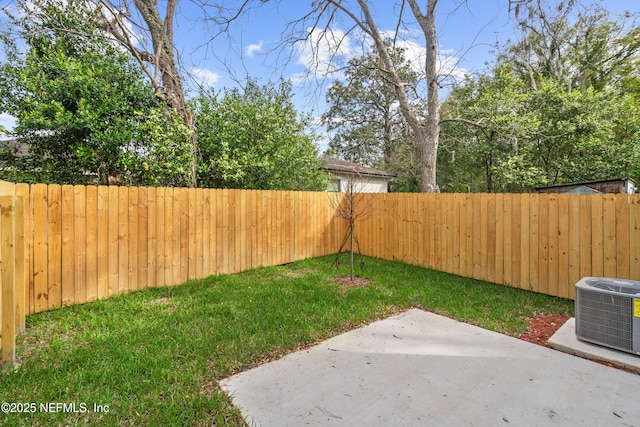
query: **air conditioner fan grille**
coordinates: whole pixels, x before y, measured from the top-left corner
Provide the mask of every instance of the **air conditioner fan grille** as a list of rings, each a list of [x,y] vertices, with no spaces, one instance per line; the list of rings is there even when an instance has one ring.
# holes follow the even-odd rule
[[[577,331],[579,331],[579,335],[585,339],[610,345],[619,348],[629,350],[633,349],[632,339],[633,335],[631,318],[633,306],[633,300],[627,296],[619,296],[606,293],[596,292],[580,289],[579,302],[576,308]]]

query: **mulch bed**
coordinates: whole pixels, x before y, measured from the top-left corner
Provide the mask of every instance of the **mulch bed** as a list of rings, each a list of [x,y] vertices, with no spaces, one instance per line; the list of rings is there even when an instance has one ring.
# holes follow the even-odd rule
[[[547,347],[549,347],[548,342],[549,338],[569,319],[569,316],[552,314],[537,314],[529,319],[528,326],[526,333],[521,338],[522,340]]]

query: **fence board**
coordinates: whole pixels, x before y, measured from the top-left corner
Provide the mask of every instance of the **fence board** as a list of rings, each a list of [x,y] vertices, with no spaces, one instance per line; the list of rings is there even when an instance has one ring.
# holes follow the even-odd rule
[[[86,258],[86,187],[76,184],[73,188],[74,207],[73,214],[74,228],[73,243],[73,250],[74,256],[73,260],[74,266],[74,302],[77,304],[87,302]]]
[[[74,201],[73,186],[65,185],[62,188],[62,210],[61,214],[62,228],[62,237],[61,241],[62,251],[62,272],[61,289],[62,305],[70,305],[75,303],[74,290],[74,275],[75,271],[74,266]]]
[[[167,238],[166,203],[166,189],[162,188],[156,188],[156,199],[157,219],[156,223],[157,227],[156,266],[156,286],[162,286],[166,285],[165,278],[166,273],[165,254],[168,243]]]
[[[568,289],[570,285],[569,272],[569,248],[570,244],[569,235],[569,206],[568,195],[564,194],[560,194],[558,197],[558,227],[559,231],[558,248],[558,270],[559,296],[565,298],[569,297]]]
[[[98,210],[97,206],[98,202],[98,192],[96,186],[86,186],[86,207],[85,211],[86,237],[86,262],[85,260],[86,270],[85,278],[86,298],[86,302],[95,301],[98,297],[98,261],[97,257],[98,249],[98,225],[97,221],[98,217]]]
[[[617,269],[616,277],[626,279],[630,279],[629,250],[630,246],[629,235],[629,196],[625,194],[618,194],[616,197],[616,233],[617,237],[616,241],[617,245],[616,269]]]
[[[222,273],[224,272],[223,263],[223,259],[224,255],[222,247],[222,232],[224,217],[222,214],[222,190],[213,190],[213,194],[212,197],[214,201],[214,211],[213,213],[215,221],[215,232],[215,240],[214,238],[216,258],[215,267],[217,272]]]
[[[109,188],[105,186],[99,186],[97,189],[97,221],[96,225],[97,229],[97,298],[104,298],[109,296],[109,205]]]
[[[480,222],[479,227],[480,229],[475,232],[480,235],[480,246],[479,250],[480,254],[480,269],[479,278],[483,280],[488,280],[488,241],[489,239],[487,223],[488,213],[488,195],[483,193],[480,197]]]
[[[600,218],[602,219],[603,244],[602,248],[603,252],[602,259],[603,263],[602,270],[602,275],[609,277],[616,277],[616,215],[615,200],[612,194],[605,194],[602,203],[602,214]]]
[[[210,252],[211,250],[210,262],[212,271],[218,273],[220,270],[218,263],[218,243],[220,239],[218,233],[218,229],[217,222],[219,218],[218,190],[209,190],[210,198]]]
[[[569,278],[570,283],[576,283],[581,278],[580,273],[580,236],[581,232],[580,217],[580,195],[570,195],[569,200]]]
[[[580,251],[580,277],[590,276],[591,270],[591,215],[590,206],[592,197],[585,194],[580,196]]]
[[[119,293],[119,267],[120,256],[119,252],[120,232],[119,199],[119,188],[111,185],[108,189],[108,204],[109,208],[108,221],[108,269],[109,295],[114,295]]]
[[[16,269],[14,268],[16,237],[16,223],[15,206],[16,200],[15,196],[0,196],[0,229],[2,237],[0,241],[0,258],[2,261],[0,264],[0,309],[1,317],[0,330],[2,333],[1,341],[2,353],[1,362],[9,364],[13,364],[15,360],[16,310],[16,306],[18,303],[18,298],[16,286]]]
[[[202,239],[202,270],[201,277],[206,277],[214,273],[214,271],[211,267],[211,256],[210,241],[211,243],[210,234],[210,220],[211,216],[210,211],[210,197],[211,191],[207,189],[202,191],[202,227],[201,231]]]
[[[148,270],[149,266],[148,259],[149,245],[148,226],[149,222],[148,215],[148,191],[146,187],[140,187],[138,193],[137,231],[137,232],[134,238],[137,242],[138,253],[137,264],[137,289],[142,289],[149,286],[148,279]]]
[[[530,219],[529,224],[530,228],[529,237],[530,246],[529,275],[529,290],[536,291],[540,285],[540,274],[539,270],[540,250],[539,246],[540,226],[539,216],[540,194],[533,194],[530,196],[529,205],[530,213],[529,217]]]
[[[129,212],[128,189],[127,187],[120,187],[118,190],[118,272],[118,292],[120,293],[128,291],[129,287],[129,247],[128,243],[129,227]]]
[[[247,203],[247,191],[237,191],[236,198],[237,198],[236,213],[235,217],[237,228],[236,226],[235,231],[238,235],[236,242],[236,250],[238,262],[236,267],[236,271],[243,271],[250,268],[250,263],[246,261],[248,256],[250,260],[250,239],[248,240],[248,226]],[[283,204],[280,208],[284,208]]]
[[[174,247],[178,248],[178,258],[179,256],[178,236],[179,232],[179,222],[174,219],[175,192],[173,188],[165,190],[164,200],[165,210],[165,217],[164,228],[166,235],[164,240],[165,244],[164,251],[164,285],[169,286],[174,284],[174,263],[178,261],[175,255]]]
[[[260,190],[253,190],[250,196],[251,201],[249,204],[253,210],[253,227],[256,234],[251,236],[251,263],[252,267],[259,267],[263,265],[266,235],[265,225],[266,219],[264,208],[265,205],[264,192]],[[295,238],[298,238],[297,233]]]
[[[234,247],[233,252],[233,271],[234,273],[242,270],[243,259],[244,255],[243,242],[243,236],[246,232],[242,219],[242,195],[243,191],[239,190],[233,190],[233,222],[230,222],[231,229],[230,231],[233,237],[233,243]],[[279,252],[274,254],[277,258],[281,258],[281,253]],[[281,227],[276,227],[277,232],[282,233]]]
[[[629,199],[630,207],[629,205],[630,213],[630,234],[629,239],[630,245],[629,249],[630,269],[630,277],[640,281],[640,195],[632,195]]]
[[[487,204],[487,264],[488,262],[487,271],[487,280],[494,282],[496,281],[496,230],[497,225],[496,206],[496,194],[489,194]]]
[[[549,235],[548,231],[549,217],[549,199],[550,195],[546,194],[541,194],[539,199],[538,210],[538,265],[539,270],[538,277],[539,279],[538,286],[535,290],[538,292],[547,292],[549,289]]]
[[[405,217],[405,233],[407,244],[405,248],[404,256],[408,264],[416,264],[415,249],[415,245],[416,239],[414,225],[414,211],[413,200],[414,198],[412,194],[408,194],[404,197],[407,215]],[[452,254],[452,238],[448,235],[451,233],[447,233],[447,253]],[[451,261],[452,257],[447,257],[447,269],[452,269],[452,263]],[[450,212],[451,206],[450,201],[447,205],[448,212]],[[447,230],[451,229],[452,224],[449,222],[447,225]]]
[[[495,269],[495,281],[498,283],[504,283],[504,258],[505,254],[504,247],[504,198],[504,194],[496,194],[496,201],[495,205],[496,209],[496,229],[495,238],[496,242]]]
[[[24,247],[25,252],[23,269],[16,272],[16,276],[21,276],[24,278],[19,282],[24,284],[24,288],[20,292],[24,291],[27,306],[23,307],[27,312],[32,312],[35,304],[34,298],[33,285],[34,268],[33,263],[33,232],[32,207],[30,190],[31,186],[27,184],[15,184],[14,189],[14,195],[19,197],[21,205],[19,205],[23,211],[21,227],[23,234],[20,240]],[[16,227],[20,225],[16,223]]]
[[[559,291],[559,286],[558,282],[559,270],[558,250],[559,242],[559,208],[556,194],[550,194],[548,200],[548,280],[547,278],[548,284],[547,292],[557,295]]]
[[[171,217],[168,223],[171,227],[171,254],[168,256],[171,263],[171,276],[168,284],[173,285],[181,282],[181,275],[180,266],[182,262],[181,255],[181,244],[182,220],[182,189],[174,188],[172,196]]]
[[[19,196],[20,192],[16,191],[18,196],[14,200],[14,213],[15,217],[14,228],[15,240],[14,259],[16,303],[16,307],[15,318],[16,332],[24,332],[26,325],[26,315],[29,309],[28,304],[30,294],[27,287],[27,265],[26,267],[28,249],[26,243],[25,229],[27,230],[26,224],[30,221],[24,206],[25,197]]]
[[[521,271],[521,210],[520,194],[514,194],[511,201],[511,247],[512,254],[511,265],[513,286],[521,287],[520,271]]]
[[[48,264],[47,269],[48,274],[47,281],[48,309],[53,309],[62,306],[61,285],[62,268],[61,245],[61,185],[49,185],[47,189],[47,198],[48,206],[47,210],[48,248],[47,260]],[[35,313],[35,307],[30,310]]]
[[[204,219],[203,215],[204,211],[204,189],[199,188],[195,190],[195,222],[194,220],[195,227],[192,233],[195,235],[195,277],[198,279],[204,278],[204,260],[203,256],[204,250]]]
[[[138,277],[137,273],[139,252],[138,251],[138,238],[139,192],[133,187],[128,187],[128,232],[125,237],[127,241],[128,249],[128,291],[134,291],[138,289]]]
[[[195,188],[189,188],[187,191],[187,201],[188,205],[186,214],[188,230],[187,233],[188,237],[187,244],[187,263],[188,270],[186,274],[187,279],[190,280],[197,278],[197,253],[198,239],[196,236],[196,202],[197,204],[196,198],[197,196]]]
[[[404,219],[401,223],[403,231],[403,240],[402,249],[403,247],[402,256],[404,261],[410,265],[412,262],[412,255],[411,257],[413,241],[411,218],[411,195],[407,195],[406,197],[401,197],[399,202],[403,207],[404,215]],[[450,251],[448,244],[445,249],[446,253]],[[444,227],[447,231],[449,228],[449,223]],[[445,270],[447,264],[445,262]],[[447,237],[448,239],[448,232]]]
[[[420,246],[418,253],[418,265],[427,265],[428,261],[428,255],[429,246],[427,243],[429,240],[427,236],[427,222],[425,221],[426,207],[426,199],[423,194],[418,194],[416,197],[418,205],[418,238]],[[375,256],[379,258],[383,256],[382,247],[380,240],[380,228],[376,226],[376,221],[374,220],[372,225],[375,232],[374,239],[374,243],[376,246],[376,254]],[[382,211],[381,207],[384,199],[384,194],[380,194],[376,199],[377,204],[373,206],[373,211],[376,216],[380,215]],[[460,263],[460,254],[457,253],[455,262]]]
[[[157,281],[157,272],[158,268],[157,264],[158,256],[158,239],[157,235],[158,231],[158,216],[157,193],[157,188],[153,187],[147,188],[147,261],[146,272],[147,276],[146,281],[146,286],[153,287],[158,286]]]
[[[464,235],[466,259],[464,270],[466,276],[471,277],[476,277],[474,274],[474,259],[475,255],[474,244],[474,231],[476,226],[475,217],[478,213],[475,198],[471,197],[471,193],[467,193],[465,196],[465,214],[466,218],[465,223],[465,229],[460,231],[465,234]]]
[[[448,221],[451,227],[447,233],[447,237],[446,244],[449,255],[447,255],[448,271],[465,271],[469,268],[473,269],[473,253],[472,248],[468,246],[472,243],[473,235],[469,239],[467,225],[468,216],[465,208],[467,201],[467,194],[456,194],[444,200],[447,205],[447,212],[436,212],[435,215],[442,216],[444,220]]]
[[[289,217],[288,226],[290,230],[291,240],[291,251],[292,259],[300,259],[301,257],[303,245],[299,237],[299,231],[300,215],[304,214],[299,202],[299,193],[292,191],[290,201],[291,205],[289,211]],[[329,194],[327,195],[325,201],[329,207],[330,205]],[[258,211],[255,201],[252,205],[252,210]],[[327,236],[326,242],[328,246],[331,244],[330,240],[331,236]],[[330,219],[328,217],[325,225],[329,226]],[[254,220],[257,223],[258,216],[254,214]],[[334,208],[328,207],[332,210]]]
[[[303,244],[303,257],[307,257],[311,256],[310,246],[309,244],[311,233],[311,217],[309,214],[311,208],[310,197],[310,193],[304,192],[301,194],[303,211],[307,213],[302,215],[301,237]],[[266,215],[264,219],[266,223],[265,228],[266,233],[265,236],[267,242],[274,239],[272,235],[273,231],[270,225],[273,223],[272,215],[271,192],[265,192],[265,197],[263,200],[265,204],[264,208]],[[268,259],[263,259],[263,264],[266,265],[269,263]],[[267,243],[267,252],[272,250]]]
[[[512,263],[513,249],[512,241],[513,239],[513,232],[512,221],[513,217],[512,212],[512,197],[505,197],[503,201],[503,219],[504,247],[504,283],[514,286],[515,285],[512,268],[513,269]]]
[[[520,279],[519,286],[520,288],[529,290],[531,289],[530,274],[530,255],[531,251],[530,230],[530,194],[521,194],[520,221],[520,255],[521,259],[520,266],[520,271],[519,275]]]
[[[48,247],[47,224],[48,205],[47,194],[47,186],[43,184],[35,184],[31,190],[33,195],[32,202],[34,219],[33,226],[33,244],[34,248],[33,267],[33,292],[34,310],[40,312],[48,309]]]
[[[592,227],[591,242],[591,274],[594,276],[602,276],[604,269],[604,253],[603,238],[604,234],[603,225],[603,197],[592,197],[591,204],[591,221]]]
[[[232,226],[233,219],[231,218],[232,212],[229,197],[229,189],[222,189],[220,193],[219,213],[221,222],[219,223],[220,228],[218,233],[220,249],[220,259],[219,264],[221,267],[221,272],[228,273],[231,271],[230,260],[230,249],[231,233],[230,229]]]
[[[190,229],[189,206],[189,194],[193,189],[184,188],[175,190],[180,193],[180,248],[179,271],[179,275],[177,280],[173,284],[183,283],[189,280],[189,265]]]

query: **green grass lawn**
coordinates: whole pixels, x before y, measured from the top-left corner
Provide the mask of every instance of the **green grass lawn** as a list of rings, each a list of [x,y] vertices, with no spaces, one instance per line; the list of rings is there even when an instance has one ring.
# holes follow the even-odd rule
[[[245,424],[229,398],[218,390],[218,381],[233,373],[270,360],[358,326],[412,307],[418,307],[509,335],[518,336],[525,331],[527,318],[535,313],[572,314],[573,302],[388,261],[361,257],[356,258],[356,273],[371,280],[367,287],[343,287],[334,280],[335,276],[348,274],[348,256],[343,254],[340,268],[333,267],[334,256],[306,260],[283,266],[256,269],[239,274],[215,276],[180,286],[149,289],[94,302],[29,316],[26,333],[19,335],[16,354],[19,364],[14,368],[4,367],[0,372],[0,402],[13,402],[12,407],[3,406],[0,421],[1,426],[65,425],[200,426]],[[4,413],[8,410],[36,411],[32,413]]]

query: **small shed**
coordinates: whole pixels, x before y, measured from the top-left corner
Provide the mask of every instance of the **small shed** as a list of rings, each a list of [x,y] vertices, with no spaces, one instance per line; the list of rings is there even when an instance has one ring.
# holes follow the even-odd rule
[[[385,193],[389,191],[389,181],[396,176],[390,173],[367,167],[351,162],[328,156],[323,156],[323,160],[325,168],[331,175],[331,181],[328,191],[341,192],[348,192],[349,184],[353,183],[354,187],[354,191],[366,193]]]
[[[624,178],[619,178],[603,180],[599,180],[580,182],[537,187],[533,190],[538,193],[612,193],[633,194],[636,190],[636,186],[634,180],[628,177],[622,177]]]

